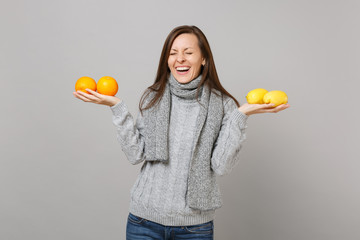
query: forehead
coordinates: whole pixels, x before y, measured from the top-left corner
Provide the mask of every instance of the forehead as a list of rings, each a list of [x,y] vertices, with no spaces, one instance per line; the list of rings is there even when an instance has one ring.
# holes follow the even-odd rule
[[[191,47],[192,48],[198,48],[198,40],[195,34],[185,33],[186,34],[182,34],[176,37],[172,45],[172,48],[177,49],[187,48]]]

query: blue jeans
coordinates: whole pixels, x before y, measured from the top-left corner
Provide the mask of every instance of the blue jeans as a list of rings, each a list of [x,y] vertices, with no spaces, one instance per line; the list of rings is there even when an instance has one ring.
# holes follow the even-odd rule
[[[195,240],[199,239],[204,240],[213,240],[213,230],[214,226],[213,221],[201,224],[189,226],[165,226],[148,220],[134,215],[129,213],[127,222],[126,237],[127,240],[161,240],[190,239]]]

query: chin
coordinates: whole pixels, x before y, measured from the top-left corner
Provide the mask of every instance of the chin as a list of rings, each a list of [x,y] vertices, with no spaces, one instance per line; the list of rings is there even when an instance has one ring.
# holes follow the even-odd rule
[[[192,80],[196,78],[197,77],[192,77],[191,74],[186,74],[190,76],[183,75],[173,74],[173,75],[178,82],[184,84],[191,82]]]
[[[180,83],[184,84],[188,83],[192,81],[192,79],[187,79],[179,78],[181,79],[176,78],[176,80]]]

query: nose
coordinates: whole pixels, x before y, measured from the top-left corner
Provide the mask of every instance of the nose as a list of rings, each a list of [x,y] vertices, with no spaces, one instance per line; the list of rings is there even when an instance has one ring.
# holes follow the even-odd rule
[[[184,55],[181,53],[180,52],[177,56],[177,61],[181,63],[185,61]]]

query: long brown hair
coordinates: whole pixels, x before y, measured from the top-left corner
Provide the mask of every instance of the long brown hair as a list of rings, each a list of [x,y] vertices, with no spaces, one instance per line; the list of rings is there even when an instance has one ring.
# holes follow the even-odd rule
[[[205,60],[205,64],[201,70],[202,78],[199,86],[206,84],[209,86],[210,90],[215,89],[228,96],[232,98],[236,103],[239,108],[240,106],[239,102],[229,93],[223,88],[219,80],[210,46],[203,32],[196,26],[191,26],[185,25],[174,28],[169,34],[166,39],[162,50],[158,67],[157,73],[154,84],[147,88],[141,98],[139,105],[140,112],[142,113],[142,111],[150,108],[157,103],[162,96],[164,92],[168,79],[170,75],[170,70],[168,66],[168,60],[170,52],[171,47],[174,41],[179,35],[187,33],[190,34],[194,34],[197,38],[199,47],[201,51],[202,56]],[[145,100],[151,92],[155,92],[155,95],[148,104],[147,106],[143,107],[142,106]],[[199,93],[200,87],[197,88],[197,97]]]

